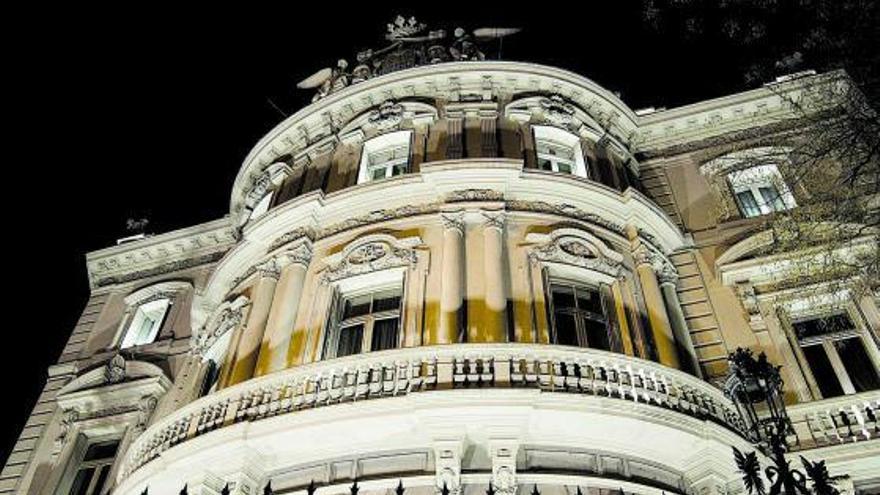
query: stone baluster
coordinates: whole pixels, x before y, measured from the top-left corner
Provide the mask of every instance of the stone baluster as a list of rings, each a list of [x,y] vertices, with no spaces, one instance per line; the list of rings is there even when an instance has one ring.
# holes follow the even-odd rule
[[[287,354],[299,307],[307,271],[312,255],[312,249],[310,243],[304,240],[290,250],[278,257],[278,263],[281,268],[277,287],[274,293],[257,364],[255,375],[260,376],[283,369],[287,367]]]
[[[442,214],[443,228],[443,254],[441,270],[442,281],[440,307],[440,319],[439,334],[430,340],[432,344],[458,343],[462,322],[462,310],[464,298],[465,279],[464,274],[464,243],[465,227],[462,213],[457,213]]]
[[[275,290],[280,273],[276,259],[270,259],[257,267],[258,279],[253,289],[252,305],[245,328],[241,334],[235,353],[235,360],[229,378],[228,385],[233,385],[249,379],[253,377],[260,349],[273,300]]]
[[[481,328],[475,341],[480,342],[503,342],[507,340],[506,327],[507,297],[505,287],[504,247],[504,212],[483,212],[484,222],[484,250],[483,254],[484,260],[485,310]]]

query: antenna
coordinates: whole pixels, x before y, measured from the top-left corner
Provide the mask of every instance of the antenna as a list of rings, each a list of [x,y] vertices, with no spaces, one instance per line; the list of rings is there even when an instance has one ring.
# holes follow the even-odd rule
[[[267,102],[280,114],[282,115],[285,119],[288,115],[282,110],[273,102],[271,98],[267,97],[266,98]]]

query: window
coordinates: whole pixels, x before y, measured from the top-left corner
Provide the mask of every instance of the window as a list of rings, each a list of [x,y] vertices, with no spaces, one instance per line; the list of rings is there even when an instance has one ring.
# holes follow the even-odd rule
[[[170,300],[166,298],[161,298],[140,304],[137,308],[127,327],[119,348],[126,348],[153,342],[160,331],[169,307],[171,304]]]
[[[832,397],[880,388],[880,379],[865,346],[867,346],[849,316],[845,312],[830,315],[793,321],[793,329],[805,360],[823,398]]]
[[[551,284],[552,325],[554,344],[587,347],[606,350],[611,349],[608,327],[608,323],[600,293],[593,289],[568,283],[561,282]]]
[[[584,157],[581,149],[579,137],[562,129],[548,126],[533,126],[537,163],[538,168],[542,170],[566,174],[571,174],[586,178],[587,174]]]
[[[366,352],[398,348],[401,308],[401,289],[398,287],[347,296],[340,299],[338,318],[331,333],[335,338],[329,339],[325,357],[341,357]]]
[[[96,443],[88,445],[82,460],[78,465],[68,495],[98,495],[102,493],[115,458],[118,446],[118,441],[110,441],[106,442]]]
[[[743,170],[732,172],[727,176],[741,213],[746,218],[750,218],[790,209],[796,206],[794,199],[784,183],[776,165],[769,164],[756,166]]]
[[[264,214],[268,211],[274,196],[274,191],[270,191],[264,195],[254,207],[250,215],[250,219],[254,219],[258,218]]]
[[[412,131],[399,131],[381,135],[365,142],[362,155],[358,183],[361,183],[393,177],[407,173],[409,168]]]

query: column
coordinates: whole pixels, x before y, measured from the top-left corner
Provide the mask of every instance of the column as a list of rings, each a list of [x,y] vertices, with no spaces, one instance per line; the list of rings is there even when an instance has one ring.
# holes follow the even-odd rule
[[[635,227],[629,226],[626,233],[630,239],[637,272],[642,288],[649,323],[656,347],[658,360],[661,364],[671,367],[680,368],[675,339],[671,325],[668,317],[656,274],[652,264],[654,253],[639,239]]]
[[[463,275],[465,270],[464,263],[464,228],[463,215],[459,213],[445,213],[441,215],[443,223],[443,247],[441,273],[440,324],[439,334],[432,339],[431,344],[458,343],[462,323],[461,319],[465,281]]]
[[[477,342],[506,342],[506,325],[507,297],[505,287],[504,251],[503,247],[504,241],[503,230],[504,212],[483,212],[484,222],[483,232],[484,236],[484,298],[485,310]]]
[[[696,376],[702,378],[702,373],[696,353],[678,296],[676,286],[678,279],[678,274],[672,264],[667,261],[659,273],[660,285],[675,340],[688,361],[689,370]]]
[[[229,385],[240,383],[253,377],[261,344],[266,326],[279,274],[277,262],[273,259],[257,267],[258,279],[253,289],[252,296],[252,305],[247,322],[242,333],[237,347],[234,364],[229,377]]]
[[[256,368],[255,376],[261,376],[287,367],[287,354],[299,307],[307,271],[311,258],[312,250],[308,242],[304,241],[279,257],[279,262],[283,265],[271,305],[271,309],[269,314]]]
[[[611,285],[612,297],[614,304],[614,310],[616,314],[618,322],[621,342],[624,354],[631,356],[636,356],[627,318],[623,294],[621,286],[624,282],[623,280],[617,280]]]

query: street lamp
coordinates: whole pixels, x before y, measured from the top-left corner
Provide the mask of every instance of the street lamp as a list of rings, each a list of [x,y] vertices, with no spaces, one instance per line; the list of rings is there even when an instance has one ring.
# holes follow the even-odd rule
[[[810,462],[801,455],[800,459],[806,472],[791,468],[784,455],[788,451],[787,435],[794,432],[784,404],[783,381],[779,371],[781,367],[772,365],[763,352],[756,358],[751,350],[739,348],[729,355],[729,370],[724,389],[725,395],[732,400],[744,423],[746,437],[771,459],[774,465],[763,470],[771,485],[768,495],[808,495],[814,493],[818,495],[836,495],[840,492],[833,486],[835,480],[829,475],[824,461]],[[765,495],[764,483],[761,473],[761,467],[755,452],[743,453],[733,446],[735,460],[743,478],[743,483],[749,494]],[[807,486],[808,478],[812,483],[812,492]]]

